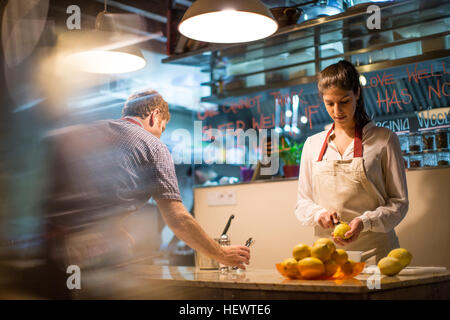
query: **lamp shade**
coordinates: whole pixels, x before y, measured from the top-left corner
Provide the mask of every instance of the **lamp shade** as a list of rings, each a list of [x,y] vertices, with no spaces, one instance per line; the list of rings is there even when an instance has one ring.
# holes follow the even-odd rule
[[[236,43],[253,41],[267,37],[275,33],[278,28],[278,24],[267,7],[260,0],[198,0],[192,4],[183,17],[178,27],[179,32],[185,36],[192,39],[205,42],[224,43]]]
[[[69,63],[77,69],[85,72],[103,74],[111,74],[131,72],[136,71],[145,67],[146,63],[141,51],[135,44],[140,40],[134,34],[140,30],[145,29],[142,25],[140,17],[134,14],[113,14],[105,12],[100,12],[96,19],[95,30],[92,35],[93,40],[90,49],[89,47],[71,54],[67,58]]]
[[[146,66],[146,61],[138,48],[131,47],[112,50],[90,50],[71,54],[68,58],[72,66],[77,68],[77,69],[85,72],[101,74],[114,74],[132,72],[141,69]]]

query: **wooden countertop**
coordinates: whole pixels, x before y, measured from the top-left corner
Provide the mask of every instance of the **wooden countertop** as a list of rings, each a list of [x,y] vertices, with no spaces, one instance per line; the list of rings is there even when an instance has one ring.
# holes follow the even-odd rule
[[[375,283],[369,279],[372,275],[366,274],[360,274],[355,279],[341,280],[289,280],[280,275],[274,265],[273,269],[256,269],[250,268],[245,271],[231,271],[222,275],[218,270],[201,270],[195,267],[150,265],[145,263],[139,263],[118,267],[82,272],[82,280],[83,290],[77,291],[76,298],[87,299],[122,299],[217,300],[228,300],[232,299],[245,300],[269,300],[286,299],[290,300],[305,299],[357,299],[361,300],[372,299],[450,299],[450,272],[418,275],[405,275],[392,277],[380,276],[380,288],[369,288],[367,284]],[[13,274],[10,264],[1,263],[0,267],[3,283],[1,283],[0,297],[8,299],[25,298],[40,298],[39,294],[28,290],[28,285],[18,287],[14,279],[18,277],[22,278],[22,269],[30,268],[30,265],[13,264],[15,272]],[[37,268],[32,275],[39,273]]]
[[[365,293],[409,287],[420,286],[438,283],[450,283],[450,272],[435,274],[414,275],[389,277],[382,275],[380,281],[380,289],[370,289],[367,285],[367,280],[372,275],[366,274],[360,274],[355,279],[341,280],[293,280],[287,279],[280,275],[275,268],[271,269],[248,269],[245,271],[233,271],[222,275],[218,270],[201,270],[194,267],[170,266],[140,265],[135,265],[128,270],[143,279],[151,280],[162,281],[178,286],[232,289],[254,290],[277,291],[295,291],[323,293]],[[369,284],[373,282],[369,280]]]

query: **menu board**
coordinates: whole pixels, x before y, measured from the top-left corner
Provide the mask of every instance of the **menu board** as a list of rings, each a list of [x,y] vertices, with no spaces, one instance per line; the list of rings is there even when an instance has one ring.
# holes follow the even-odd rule
[[[386,127],[395,132],[408,132],[434,128],[445,128],[449,126],[450,86],[450,58],[446,58],[415,63],[374,72],[362,73],[361,81],[366,110],[378,126]],[[269,129],[276,128],[298,140],[305,140],[308,136],[324,129],[331,121],[319,96],[316,82],[303,85],[259,92],[242,97],[227,99],[214,110],[207,110],[197,113],[197,120],[201,120],[205,141],[212,137],[208,133],[213,128],[225,134],[226,130]]]

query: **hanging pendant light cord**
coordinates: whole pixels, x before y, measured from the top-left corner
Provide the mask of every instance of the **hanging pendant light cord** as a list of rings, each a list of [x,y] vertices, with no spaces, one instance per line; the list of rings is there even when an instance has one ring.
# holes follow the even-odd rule
[[[104,12],[107,12],[107,0],[105,0],[104,3]]]

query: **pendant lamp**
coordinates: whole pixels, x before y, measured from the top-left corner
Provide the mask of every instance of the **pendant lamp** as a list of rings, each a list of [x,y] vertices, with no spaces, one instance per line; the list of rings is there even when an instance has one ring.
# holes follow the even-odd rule
[[[91,73],[106,74],[113,74],[131,72],[136,71],[145,67],[146,63],[141,51],[136,45],[137,40],[133,40],[133,32],[142,28],[142,21],[141,17],[135,14],[120,14],[108,13],[106,10],[106,0],[105,1],[105,10],[97,15],[95,25],[95,29],[92,36],[97,40],[91,48],[70,54],[67,58],[70,64],[80,70]]]
[[[278,25],[270,11],[260,0],[197,0],[188,9],[182,19],[178,27],[179,32],[186,37],[203,42],[224,43],[235,43],[248,42],[261,39],[269,36],[276,32]]]

